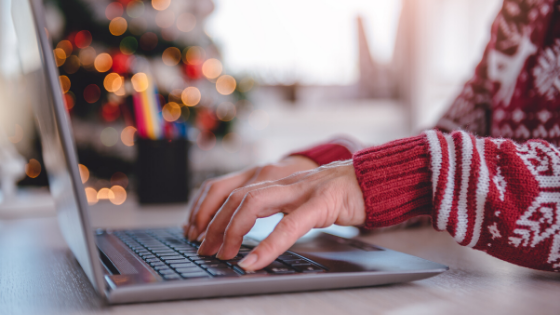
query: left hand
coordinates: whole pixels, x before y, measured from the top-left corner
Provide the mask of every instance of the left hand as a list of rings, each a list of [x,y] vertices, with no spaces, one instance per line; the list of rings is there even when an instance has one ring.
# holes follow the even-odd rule
[[[199,255],[216,255],[218,259],[227,260],[236,256],[243,240],[243,236],[248,233],[255,223],[257,218],[267,217],[279,212],[286,214],[270,235],[251,251],[238,265],[247,270],[258,270],[267,266],[288,249],[302,236],[313,228],[324,228],[333,224],[346,225],[362,225],[366,218],[363,196],[354,171],[352,160],[330,163],[329,164],[309,171],[300,172],[280,180],[264,182],[244,187],[233,191],[208,226],[205,239],[198,250]]]

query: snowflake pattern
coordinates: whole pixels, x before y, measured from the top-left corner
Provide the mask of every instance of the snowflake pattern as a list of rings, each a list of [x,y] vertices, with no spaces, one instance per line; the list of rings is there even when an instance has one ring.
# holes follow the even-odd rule
[[[496,175],[493,178],[493,182],[495,185],[499,193],[499,199],[504,202],[504,198],[506,190],[506,182],[504,178],[501,173],[501,170],[498,166]]]
[[[497,224],[495,221],[494,224],[489,226],[488,225],[488,230],[492,236],[493,241],[496,238],[501,238],[502,236],[497,226]]]
[[[558,94],[560,90],[560,39],[556,39],[553,47],[545,48],[540,54],[537,60],[537,65],[533,68],[533,73],[535,80],[535,86],[539,94],[549,100],[553,100]]]

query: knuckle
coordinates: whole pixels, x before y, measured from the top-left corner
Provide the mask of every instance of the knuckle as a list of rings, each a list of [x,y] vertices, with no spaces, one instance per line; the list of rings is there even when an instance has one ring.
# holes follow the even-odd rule
[[[277,166],[269,164],[262,167],[260,172],[261,178],[265,179],[275,173],[277,169]]]
[[[268,253],[272,253],[276,251],[277,249],[277,247],[274,242],[263,240],[258,246],[260,252]]]
[[[278,231],[279,231],[286,235],[292,235],[297,233],[299,225],[297,221],[292,219],[288,216],[286,216],[278,223],[277,227]]]

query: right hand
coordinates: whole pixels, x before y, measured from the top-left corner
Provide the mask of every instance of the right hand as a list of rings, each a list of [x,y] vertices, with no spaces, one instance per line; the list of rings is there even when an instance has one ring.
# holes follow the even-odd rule
[[[217,178],[206,180],[202,185],[194,197],[189,210],[190,214],[187,223],[183,226],[184,234],[191,240],[202,240],[206,232],[207,226],[231,193],[236,189],[260,182],[277,180],[291,175],[297,172],[313,169],[318,167],[319,165],[310,159],[302,156],[289,156],[275,163],[257,167],[253,167],[246,170],[222,176]]]

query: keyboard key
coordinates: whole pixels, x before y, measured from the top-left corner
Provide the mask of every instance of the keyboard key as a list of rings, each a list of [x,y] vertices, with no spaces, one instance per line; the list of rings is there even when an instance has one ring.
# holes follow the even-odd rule
[[[265,269],[278,268],[282,268],[286,267],[286,265],[278,261],[275,261],[273,262],[269,265],[266,267],[265,268]]]
[[[161,262],[154,262],[150,263],[150,267],[151,265],[153,268],[160,267],[167,267],[167,265],[165,263]]]
[[[277,268],[273,268],[267,269],[270,273],[279,274],[284,274],[295,273],[295,271],[294,270],[287,267],[281,267]]]
[[[182,273],[181,276],[182,277],[186,279],[203,278],[207,278],[211,276],[207,273],[203,271],[195,273]]]
[[[156,256],[149,254],[146,254],[142,255],[138,255],[145,260],[147,259],[151,259],[156,258]]]
[[[175,271],[174,271],[170,269],[159,269],[161,270],[157,270],[160,274],[164,275],[169,274],[175,274]]]
[[[168,275],[163,275],[163,278],[166,280],[177,280],[182,279],[180,278],[182,277],[177,274],[166,274]]]
[[[292,266],[299,265],[309,265],[309,262],[305,260],[299,259],[295,259],[297,260],[284,260],[283,262],[288,265]]]
[[[235,266],[233,269],[240,274],[245,275],[253,275],[266,274],[269,273],[265,270],[247,271],[246,271],[240,267],[239,266]]]
[[[180,255],[158,255],[159,258],[163,260],[174,259],[186,259],[186,258]]]
[[[201,264],[199,265],[200,267],[205,269],[210,268],[226,267],[227,265],[220,263],[210,263],[208,264]]]
[[[300,259],[300,257],[290,254],[286,254],[286,253],[284,254],[279,256],[277,259],[282,260],[291,260]]]
[[[189,261],[182,261],[180,262],[174,263],[170,263],[170,266],[173,268],[182,268],[190,266],[196,266],[198,269],[198,266]]]
[[[149,263],[152,262],[159,262],[162,260],[155,258],[151,258],[146,260],[145,261]]]
[[[191,261],[195,262],[193,263],[200,264],[208,264],[219,263],[219,260],[215,259],[196,259]]]
[[[296,270],[296,271],[305,273],[318,272],[322,272],[325,270],[315,265],[309,264],[307,265],[297,265],[292,267]]]
[[[237,273],[232,269],[225,267],[227,268],[222,268],[218,267],[216,268],[207,268],[206,270],[212,275],[216,277],[224,277],[239,276],[239,274]]]
[[[196,266],[191,266],[193,267],[183,268],[176,268],[175,271],[179,273],[185,273],[200,272],[202,271],[200,267]]]
[[[164,270],[172,270],[166,265],[162,265],[164,266],[154,266],[153,269],[159,272],[159,271]]]

